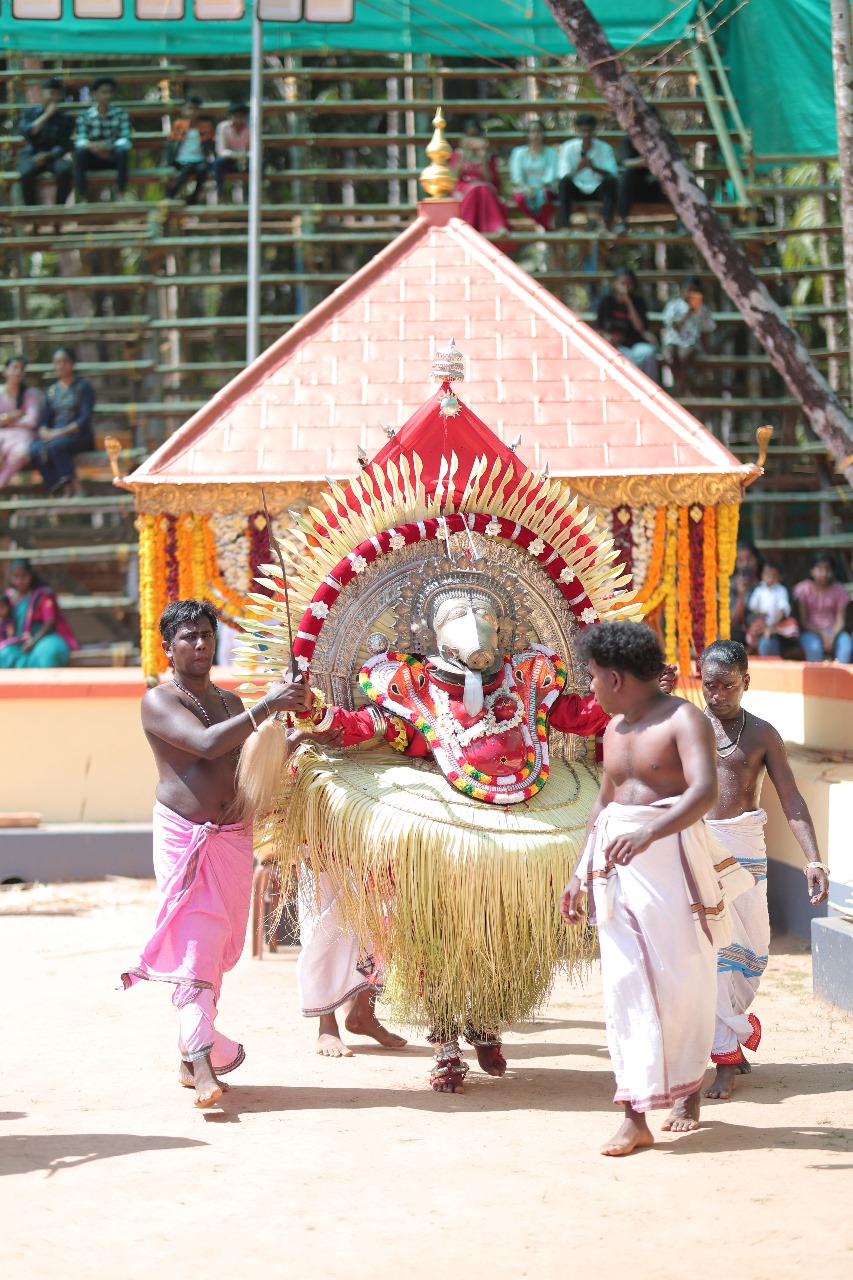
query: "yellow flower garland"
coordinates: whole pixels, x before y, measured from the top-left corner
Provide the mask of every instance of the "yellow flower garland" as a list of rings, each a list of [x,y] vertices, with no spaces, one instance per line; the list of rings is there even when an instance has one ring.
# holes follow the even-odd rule
[[[677,603],[676,592],[678,541],[678,509],[675,505],[667,507],[666,514],[667,535],[664,565],[664,609],[665,655],[666,662],[675,665],[677,658]]]
[[[703,574],[705,621],[704,643],[706,647],[717,638],[717,558],[716,509],[712,506],[705,506],[703,520]]]
[[[691,602],[691,569],[690,558],[689,515],[687,507],[679,507],[676,515],[677,529],[677,649],[679,670],[684,675],[690,675],[690,654],[692,625]],[[667,643],[669,646],[669,632],[667,632]]]
[[[735,565],[739,516],[739,506],[724,504],[717,509],[717,521],[719,621],[719,638],[724,639],[730,638],[731,623],[730,614],[730,588],[729,581]]]
[[[156,556],[156,519],[151,516],[140,516],[136,521],[136,528],[139,534],[139,559],[140,585],[139,589],[140,605],[141,657],[143,672],[147,680],[156,677],[159,667],[157,652],[157,624],[158,618],[156,592],[157,581],[155,564]]]

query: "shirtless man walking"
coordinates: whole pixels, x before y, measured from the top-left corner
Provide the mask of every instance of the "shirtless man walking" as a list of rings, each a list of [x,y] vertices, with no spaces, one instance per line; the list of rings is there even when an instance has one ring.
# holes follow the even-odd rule
[[[742,1049],[757,1050],[761,1037],[761,1026],[755,1013],[748,1013],[768,961],[770,934],[767,899],[767,858],[764,831],[767,816],[759,802],[765,771],[775,787],[784,813],[806,859],[807,892],[813,906],[825,900],[828,893],[828,873],[820,858],[812,819],[792,773],[779,732],[741,707],[742,698],[749,685],[748,658],[745,646],[733,641],[717,641],[706,648],[701,659],[702,688],[708,716],[715,734],[720,798],[705,820],[714,836],[754,878],[754,884],[731,903],[732,941],[718,953],[717,1015],[711,1057],[717,1067],[715,1080],[705,1091],[706,1098],[730,1099],[737,1075],[752,1071]]]
[[[121,975],[125,990],[142,979],[170,983],[174,988],[172,1002],[179,1011],[180,1084],[195,1090],[195,1106],[208,1107],[228,1088],[217,1077],[239,1066],[245,1057],[243,1047],[213,1028],[223,975],[235,965],[243,949],[252,889],[253,851],[252,828],[228,820],[236,799],[235,773],[241,745],[256,728],[277,711],[304,712],[311,694],[304,682],[272,683],[263,699],[249,712],[234,693],[221,690],[211,682],[217,624],[215,610],[206,602],[182,599],[167,606],[159,622],[163,646],[174,672],[173,680],[148,691],[141,700],[142,724],[157,764],[159,776],[154,811],[154,870],[162,902],[154,931],[135,966]]]
[[[645,1115],[651,1109],[672,1108],[662,1129],[679,1132],[698,1128],[701,1084],[713,1036],[717,947],[729,936],[714,850],[701,818],[718,801],[714,741],[710,721],[692,704],[661,692],[658,681],[664,659],[656,634],[647,626],[628,622],[599,624],[584,631],[581,644],[590,669],[592,690],[600,706],[613,716],[604,734],[602,784],[588,824],[588,837],[576,871],[561,897],[561,914],[570,925],[583,921],[582,897],[589,892],[590,920],[598,926],[609,1046],[617,1083],[614,1101],[624,1106],[624,1121],[601,1154],[619,1157],[655,1143]]]

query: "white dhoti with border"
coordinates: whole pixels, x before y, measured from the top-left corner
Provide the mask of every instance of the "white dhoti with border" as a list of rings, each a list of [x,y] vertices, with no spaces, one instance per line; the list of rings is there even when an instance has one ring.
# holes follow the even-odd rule
[[[736,1063],[742,1060],[742,1046],[754,1051],[758,1048],[761,1038],[761,1026],[756,1014],[749,1012],[768,962],[770,935],[767,893],[767,858],[765,838],[766,813],[762,808],[746,812],[736,818],[705,821],[715,837],[753,878],[754,883],[731,903],[732,941],[717,953],[717,1011],[711,1058],[717,1064]]]
[[[372,955],[365,955],[354,933],[345,928],[338,900],[338,886],[327,873],[320,873],[318,886],[310,870],[303,866],[300,870],[298,908],[301,948],[296,971],[301,1009],[304,1017],[317,1017],[331,1012],[355,998],[361,991],[371,989],[379,993],[383,984],[382,975]]]
[[[731,940],[726,898],[748,882],[736,863],[719,848],[702,821],[680,833],[657,841],[625,866],[608,862],[604,850],[616,836],[652,821],[671,800],[651,805],[610,804],[600,813],[576,872],[588,887],[590,918],[599,931],[608,1044],[616,1078],[615,1103],[627,1103],[638,1112],[671,1107],[678,1100],[694,1093],[701,1085],[714,1034],[717,950]]]

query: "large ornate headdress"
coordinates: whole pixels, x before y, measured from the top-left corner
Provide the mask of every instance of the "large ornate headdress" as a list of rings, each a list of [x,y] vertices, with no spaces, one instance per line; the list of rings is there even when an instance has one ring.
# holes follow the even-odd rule
[[[570,687],[584,686],[584,674],[573,653],[577,631],[600,620],[633,616],[636,610],[623,590],[630,579],[613,566],[617,553],[562,483],[528,469],[454,394],[450,382],[462,379],[463,359],[453,342],[435,356],[434,376],[442,382],[438,392],[349,483],[329,482],[324,511],[311,507],[306,514],[291,513],[294,523],[281,537],[288,568],[290,606],[294,623],[294,655],[300,669],[336,703],[352,707],[359,699],[357,671],[369,657],[386,650],[429,651],[429,618],[436,595],[463,585],[488,594],[501,614],[501,644],[541,642],[562,655],[568,666]],[[288,662],[283,584],[279,567],[268,565],[261,583],[273,596],[255,595],[242,652],[256,674],[283,670]]]

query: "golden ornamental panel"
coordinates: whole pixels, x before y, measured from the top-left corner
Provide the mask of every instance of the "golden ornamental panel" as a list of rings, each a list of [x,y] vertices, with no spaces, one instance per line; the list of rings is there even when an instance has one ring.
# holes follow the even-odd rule
[[[225,515],[246,515],[262,507],[261,484],[200,483],[196,484],[161,484],[129,485],[135,496],[137,510],[141,513],[155,515],[180,515],[185,513]],[[263,484],[270,512],[275,515],[284,515],[289,509],[305,511],[310,504],[316,504],[326,487],[323,483],[270,481]]]
[[[572,493],[598,507],[609,509],[620,507],[640,508],[645,506],[690,505],[697,503],[704,505],[738,504],[742,501],[744,483],[751,473],[745,468],[742,472],[701,474],[665,474],[614,476],[571,476],[563,477]]]

